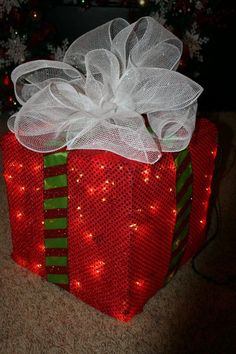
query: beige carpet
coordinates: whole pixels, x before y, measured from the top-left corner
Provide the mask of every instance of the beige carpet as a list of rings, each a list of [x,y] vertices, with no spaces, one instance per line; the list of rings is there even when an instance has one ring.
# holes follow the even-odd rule
[[[169,285],[153,297],[145,307],[143,312],[126,325],[100,313],[66,292],[53,285],[47,283],[40,278],[17,266],[10,258],[11,249],[10,234],[5,186],[1,175],[0,180],[0,354],[114,354],[231,354],[236,353],[236,293],[232,289],[211,284],[197,276],[192,270],[190,263],[183,267]],[[236,274],[235,210],[236,200],[236,167],[234,161],[236,141],[236,114],[227,113],[213,116],[221,125],[225,157],[227,162],[224,168],[224,174],[220,184],[220,197],[223,218],[222,233],[198,260],[199,267],[204,271],[213,275],[221,274],[221,278],[231,273]],[[0,132],[5,130],[5,119],[0,120]]]

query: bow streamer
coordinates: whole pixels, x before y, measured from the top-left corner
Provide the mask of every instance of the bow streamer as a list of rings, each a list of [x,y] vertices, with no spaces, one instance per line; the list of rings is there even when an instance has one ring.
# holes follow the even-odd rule
[[[46,60],[31,61],[18,66],[12,73],[16,97],[22,106],[20,110],[8,120],[8,126],[22,145],[36,152],[53,152],[65,146],[69,149],[90,149],[107,150],[133,160],[152,164],[159,160],[163,151],[173,152],[183,150],[189,144],[195,125],[197,105],[197,99],[202,91],[201,86],[176,71],[182,52],[182,42],[151,17],[144,17],[131,24],[120,18],[115,19],[83,35],[73,42],[66,53],[63,62]],[[152,132],[147,129],[143,115],[147,116]]]

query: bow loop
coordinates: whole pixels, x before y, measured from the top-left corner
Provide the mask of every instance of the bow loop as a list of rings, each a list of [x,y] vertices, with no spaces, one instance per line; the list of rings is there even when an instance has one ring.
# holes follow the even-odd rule
[[[15,134],[20,143],[29,149],[40,152],[48,152],[55,151],[65,146],[69,149],[97,149],[111,151],[127,158],[147,163],[154,163],[160,159],[162,151],[179,151],[187,147],[195,126],[197,99],[203,90],[197,83],[176,72],[182,49],[181,41],[151,17],[145,17],[130,25],[124,20],[119,18],[111,21],[87,33],[74,41],[67,51],[63,62],[44,60],[38,60],[20,65],[12,73],[16,96],[22,107],[8,122],[8,126]],[[147,115],[152,131],[147,130],[143,114]]]

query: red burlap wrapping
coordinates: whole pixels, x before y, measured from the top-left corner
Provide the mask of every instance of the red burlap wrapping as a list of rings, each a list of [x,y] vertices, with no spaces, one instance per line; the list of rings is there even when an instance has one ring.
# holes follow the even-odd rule
[[[176,219],[176,168],[174,159],[175,155],[170,153],[164,153],[162,159],[153,166],[128,160],[110,152],[77,150],[69,152],[67,165],[68,193],[69,202],[67,211],[68,223],[67,235],[68,239],[68,263],[66,270],[69,277],[68,290],[82,300],[103,312],[126,322],[142,310],[144,305],[166,282],[172,255],[172,245]],[[8,133],[2,140],[4,171],[7,186],[13,247],[13,259],[20,265],[46,278],[47,269],[45,265],[44,228],[44,212],[43,203],[45,198],[43,186],[44,177],[43,155],[28,150],[20,145],[12,134]],[[192,162],[193,176],[193,184],[192,205],[187,243],[179,266],[187,261],[199,248],[205,238],[205,225],[217,140],[217,133],[213,124],[205,120],[199,120],[189,148]],[[62,173],[59,166],[58,174]]]

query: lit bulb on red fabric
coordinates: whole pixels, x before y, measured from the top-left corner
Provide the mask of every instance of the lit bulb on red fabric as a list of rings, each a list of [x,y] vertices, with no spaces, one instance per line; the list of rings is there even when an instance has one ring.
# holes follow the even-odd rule
[[[38,245],[38,249],[40,252],[44,252],[45,250],[45,245],[44,244],[40,244]]]
[[[139,230],[138,229],[138,225],[135,223],[133,223],[129,225],[129,228],[135,231]]]
[[[88,189],[88,193],[91,195],[93,195],[95,191],[95,188],[93,187],[89,187]]]
[[[91,241],[93,238],[93,234],[90,232],[86,232],[88,233],[84,233],[86,234],[84,235],[87,240]]]
[[[17,212],[16,217],[18,218],[16,219],[21,219],[23,216],[22,212]]]
[[[135,282],[136,286],[139,286],[137,287],[142,288],[143,287],[145,282],[143,281],[145,280],[140,279],[136,281]]]
[[[153,204],[151,206],[150,204],[149,210],[151,214],[156,214],[158,210],[158,209],[157,205]]]
[[[105,263],[105,262],[100,260],[98,261],[97,261],[91,266],[93,273],[95,276],[99,276],[104,269]]]
[[[81,286],[81,282],[79,281],[75,281],[75,284],[76,288],[80,288]]]

